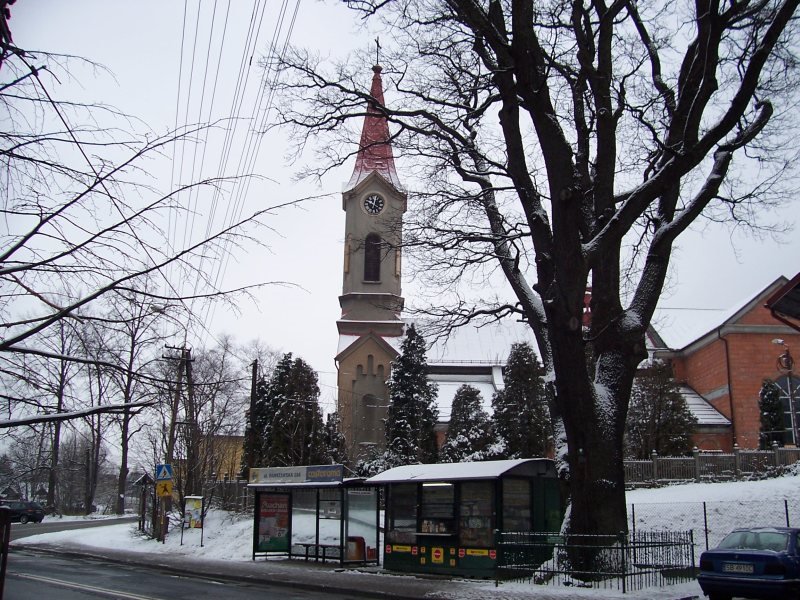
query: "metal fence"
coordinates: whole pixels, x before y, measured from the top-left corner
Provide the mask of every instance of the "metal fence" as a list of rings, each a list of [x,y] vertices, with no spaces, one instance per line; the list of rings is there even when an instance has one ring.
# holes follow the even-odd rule
[[[800,460],[800,448],[782,448],[775,446],[770,450],[743,450],[735,446],[732,453],[702,451],[695,449],[690,457],[661,457],[654,451],[649,460],[624,460],[625,480],[626,484],[631,486],[683,481],[725,481],[773,474],[782,470]]]
[[[716,547],[725,535],[737,527],[752,526],[800,526],[800,498],[774,499],[765,498],[751,501],[676,502],[664,503],[642,503],[630,504],[628,510],[630,532],[635,532],[639,529],[654,530],[662,529],[667,530],[677,524],[683,529],[692,529],[695,533],[695,539],[700,550]]]
[[[615,588],[624,592],[694,579],[694,541],[691,532],[658,531],[654,532],[634,531],[616,536],[559,535],[551,533],[519,532],[498,532],[497,580],[525,580],[533,583],[587,588]]]

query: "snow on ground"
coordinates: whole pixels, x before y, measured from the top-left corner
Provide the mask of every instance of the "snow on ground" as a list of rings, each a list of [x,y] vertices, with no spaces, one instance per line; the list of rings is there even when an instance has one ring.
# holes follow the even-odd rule
[[[24,544],[75,545],[96,548],[124,549],[135,552],[235,561],[251,561],[253,526],[252,515],[238,515],[212,510],[206,519],[202,546],[200,529],[185,530],[182,545],[179,527],[174,529],[163,544],[142,537],[136,530],[136,524],[113,525],[82,530],[77,538],[75,530],[34,536],[25,538]],[[750,482],[711,483],[678,485],[655,489],[641,489],[628,492],[626,501],[636,507],[636,528],[643,529],[684,528],[694,520],[676,520],[675,513],[666,508],[670,506],[685,506],[705,502],[781,502],[785,499],[796,501],[800,496],[800,473],[777,478]],[[703,597],[697,582],[690,582],[658,590],[650,589],[618,596],[615,590],[581,590],[573,588],[535,587],[535,593],[539,596],[573,598],[664,598]],[[492,584],[475,583],[476,598],[512,598],[523,597],[532,592],[532,585],[523,583],[505,583],[497,591]],[[746,517],[738,516],[734,525],[744,526],[751,524]],[[293,528],[300,536],[301,520],[295,514]],[[696,531],[695,538],[698,544],[698,552],[703,549],[702,533]],[[800,514],[794,514],[793,519],[800,521]],[[768,524],[759,519],[758,524]],[[783,521],[771,524],[783,525]],[[462,590],[459,597],[464,598]]]

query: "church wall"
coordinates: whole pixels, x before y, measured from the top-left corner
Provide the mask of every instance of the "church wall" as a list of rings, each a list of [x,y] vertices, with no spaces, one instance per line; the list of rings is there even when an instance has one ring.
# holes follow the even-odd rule
[[[368,343],[356,349],[340,362],[339,370],[340,406],[347,405],[341,416],[349,453],[351,460],[357,460],[361,454],[373,446],[384,447],[385,443],[384,423],[388,406],[388,393],[386,382],[390,373],[391,357],[375,343]]]

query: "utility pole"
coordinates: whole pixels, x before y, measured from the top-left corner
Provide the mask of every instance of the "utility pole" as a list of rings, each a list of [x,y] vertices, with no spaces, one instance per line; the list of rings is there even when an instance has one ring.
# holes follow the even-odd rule
[[[194,390],[191,378],[191,350],[185,347],[180,347],[165,345],[166,349],[180,352],[180,356],[168,355],[162,357],[168,360],[178,360],[175,394],[171,409],[170,421],[168,426],[168,430],[165,457],[165,464],[173,465],[177,429],[178,415],[182,399],[184,371],[187,376],[187,387],[190,397],[188,401],[189,405],[193,406]],[[168,515],[172,505],[172,497],[167,496],[160,502],[161,516],[161,524],[160,539],[164,542],[168,531]],[[186,486],[188,470],[185,464],[183,474],[178,473],[183,479],[184,486]],[[193,409],[188,409],[187,418],[190,412],[194,414]]]
[[[249,480],[251,470],[255,467],[255,447],[256,441],[255,420],[257,376],[258,366],[258,361],[256,358],[252,364],[251,388],[250,397],[249,423],[248,440],[248,449],[247,464],[248,470],[247,477]]]

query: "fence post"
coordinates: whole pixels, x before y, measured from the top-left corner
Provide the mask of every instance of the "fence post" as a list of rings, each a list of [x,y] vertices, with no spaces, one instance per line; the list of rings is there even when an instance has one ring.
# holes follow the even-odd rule
[[[700,450],[695,446],[692,451],[693,456],[694,460],[695,474],[695,481],[700,484],[701,478],[701,471],[702,473],[701,467]]]
[[[774,467],[777,468],[780,466],[779,455],[780,448],[777,441],[773,440],[772,444],[773,456]]]
[[[652,470],[653,476],[653,481],[658,481],[659,477],[658,468],[658,463],[657,461],[658,457],[658,453],[654,448],[651,453]]]
[[[740,461],[740,448],[736,442],[733,446],[734,462],[734,479],[738,480],[740,477],[740,472],[741,468]]]
[[[705,537],[705,549],[708,550],[709,548],[709,532],[708,525],[707,508],[705,500],[703,503],[704,531]]]
[[[786,527],[790,527],[790,522],[788,504],[788,500],[784,498],[784,503],[786,522]]]

